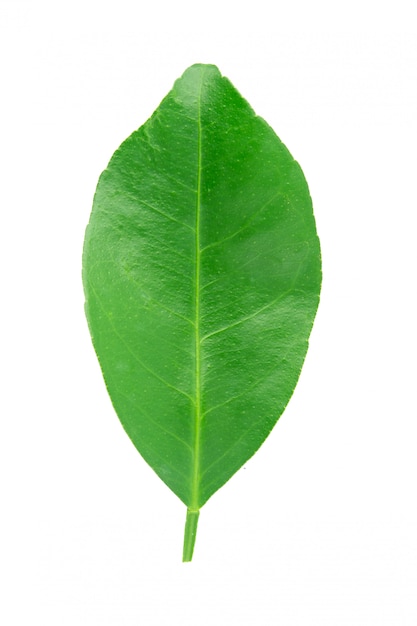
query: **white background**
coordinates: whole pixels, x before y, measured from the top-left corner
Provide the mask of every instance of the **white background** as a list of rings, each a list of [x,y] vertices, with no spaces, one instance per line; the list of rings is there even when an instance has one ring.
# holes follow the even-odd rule
[[[261,626],[413,626],[417,625],[416,382],[416,197],[417,31],[411,2],[255,2],[248,4],[226,2],[59,2],[0,1],[1,114],[1,361],[1,591],[0,622],[6,626],[163,626],[167,624]],[[121,141],[146,120],[186,67],[196,62],[215,63],[273,128],[302,166],[310,186],[322,245],[324,278],[322,299],[303,373],[290,406],[261,450],[202,510],[193,564],[180,563],[185,507],[150,470],[124,434],[107,396],[84,319],[80,268],[83,237],[98,176]]]

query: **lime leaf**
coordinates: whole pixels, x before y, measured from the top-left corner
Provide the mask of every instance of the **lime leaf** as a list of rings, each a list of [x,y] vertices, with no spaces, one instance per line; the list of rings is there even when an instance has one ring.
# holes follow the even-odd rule
[[[303,172],[271,128],[253,110],[215,66],[198,64],[188,68],[148,121],[118,148],[99,180],[84,243],[83,278],[89,327],[111,400],[123,426],[139,453],[187,507],[183,560],[191,560],[200,508],[259,448],[283,412],[295,388],[308,347],[308,341],[318,304],[321,280],[321,258],[310,196]]]

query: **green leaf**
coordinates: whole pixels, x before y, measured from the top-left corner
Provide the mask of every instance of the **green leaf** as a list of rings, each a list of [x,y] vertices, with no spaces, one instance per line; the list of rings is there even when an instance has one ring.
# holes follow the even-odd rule
[[[191,560],[200,508],[259,448],[286,407],[299,377],[319,299],[321,279],[320,249],[307,185],[300,168],[266,122],[258,116],[215,66],[198,64],[188,68],[149,120],[121,145],[100,177],[85,238],[83,268],[87,320],[110,397],[123,427],[144,459],[187,507],[183,560]]]

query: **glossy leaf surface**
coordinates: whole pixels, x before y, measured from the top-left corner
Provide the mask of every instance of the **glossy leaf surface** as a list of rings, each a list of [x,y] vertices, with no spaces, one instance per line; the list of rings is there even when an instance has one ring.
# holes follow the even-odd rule
[[[118,148],[99,180],[85,240],[83,266],[87,319],[110,397],[127,434],[146,461],[188,507],[188,555],[191,559],[199,508],[251,457],[268,435],[290,399],[302,367],[319,298],[321,278],[320,251],[308,188],[300,168],[275,134],[213,65],[194,65],[185,72],[148,121]]]

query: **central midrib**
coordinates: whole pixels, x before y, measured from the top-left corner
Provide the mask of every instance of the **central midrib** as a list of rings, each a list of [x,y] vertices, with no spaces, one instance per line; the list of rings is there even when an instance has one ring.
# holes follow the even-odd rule
[[[202,72],[197,104],[197,187],[195,231],[195,321],[195,411],[193,451],[194,451],[192,484],[191,501],[189,510],[194,511],[199,511],[200,456],[200,438],[201,416],[201,345],[200,322],[200,282],[201,260],[200,231],[201,193],[202,147],[201,136],[201,96],[203,80],[203,70]]]

